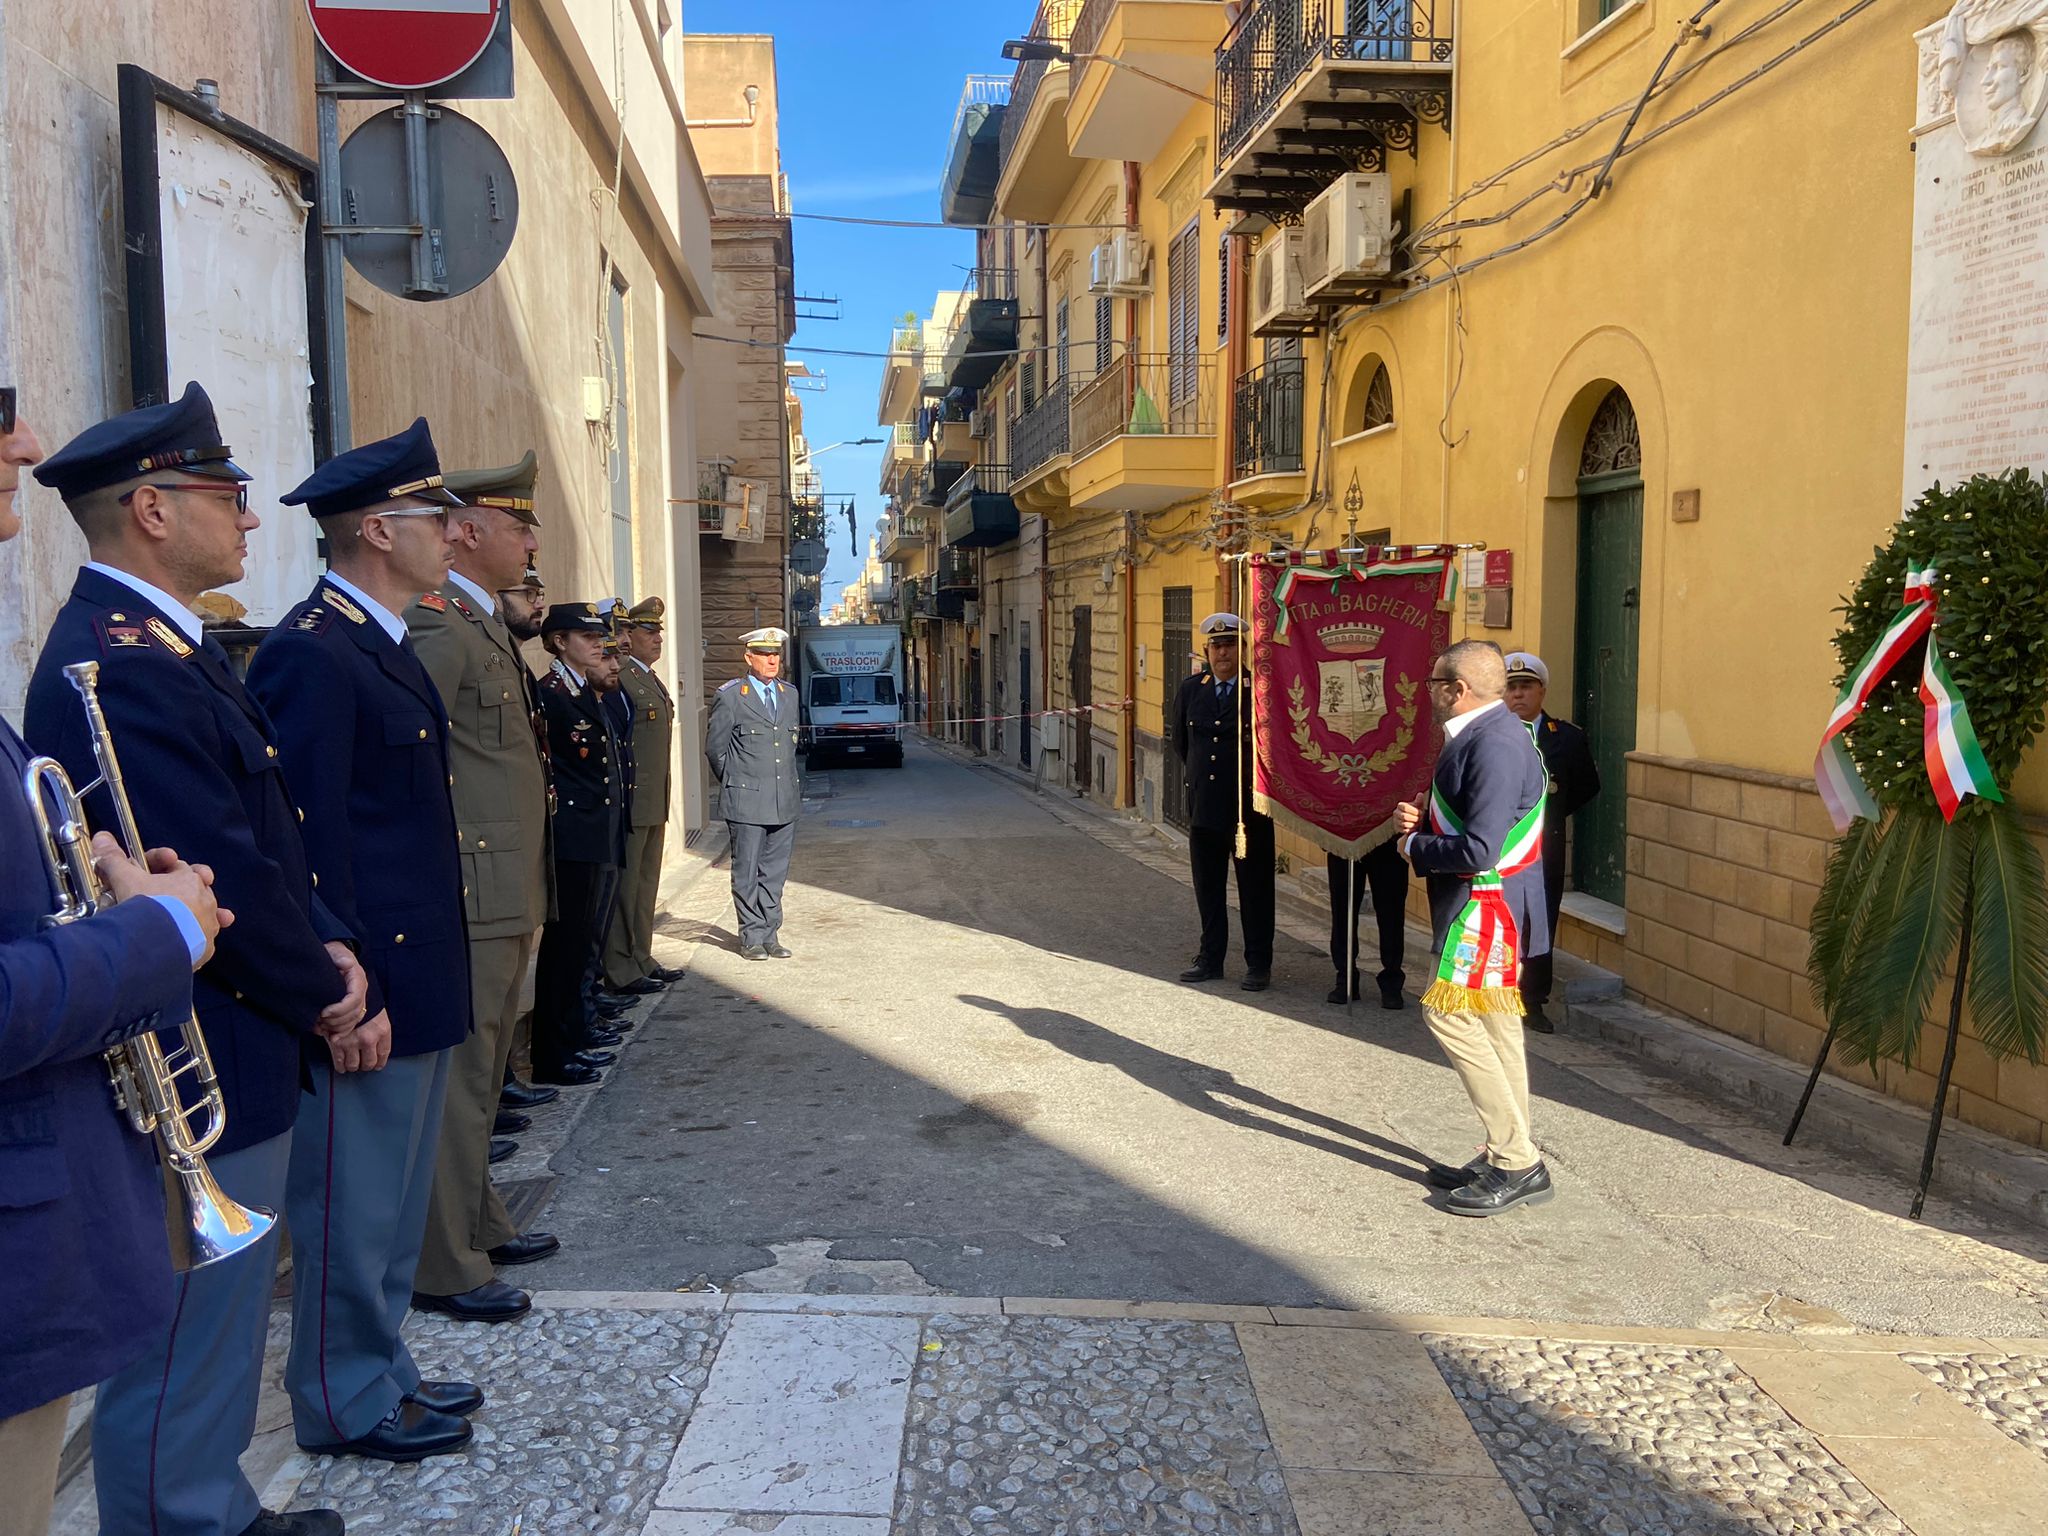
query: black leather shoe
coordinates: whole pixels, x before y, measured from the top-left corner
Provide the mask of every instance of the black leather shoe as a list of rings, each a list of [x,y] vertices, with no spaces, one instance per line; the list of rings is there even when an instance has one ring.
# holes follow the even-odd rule
[[[1220,979],[1223,974],[1222,968],[1199,963],[1179,973],[1178,980],[1183,983],[1195,984]]]
[[[1528,1004],[1523,1020],[1525,1028],[1531,1031],[1544,1034],[1555,1034],[1555,1023],[1548,1017],[1544,1004]]]
[[[585,1030],[582,1049],[616,1047],[623,1040],[623,1035],[618,1029],[602,1025]]]
[[[572,1055],[571,1060],[592,1067],[605,1067],[617,1060],[616,1052],[606,1049],[584,1047],[579,1049]]]
[[[1262,992],[1268,990],[1271,985],[1270,970],[1256,970],[1248,973],[1240,982],[1240,989],[1249,992]]]
[[[629,1011],[634,1005],[631,1000],[623,998],[599,997],[594,1003],[592,1011],[597,1018],[606,1021],[619,1017]]]
[[[414,1292],[410,1301],[415,1311],[444,1313],[460,1320],[492,1323],[513,1320],[531,1311],[531,1301],[527,1292],[493,1279],[469,1291],[446,1296]]]
[[[325,1508],[282,1513],[265,1510],[242,1532],[240,1536],[345,1536],[345,1523],[337,1512]]]
[[[601,1080],[602,1074],[595,1065],[572,1056],[552,1071],[535,1068],[535,1081],[568,1086],[581,1086],[595,1083]]]
[[[507,1138],[493,1138],[490,1143],[488,1162],[493,1165],[504,1161],[515,1155],[518,1149],[517,1141]]]
[[[1399,1011],[1405,1009],[1406,1001],[1402,989],[1396,985],[1382,984],[1380,988],[1381,1006],[1384,1010]]]
[[[634,998],[651,995],[664,990],[665,983],[652,976],[645,976],[623,986],[612,987],[608,989],[613,995]]]
[[[747,945],[742,948],[740,952],[743,959],[750,961],[764,961],[768,959],[769,955],[767,948],[761,945]]]
[[[1489,1166],[1464,1186],[1446,1196],[1446,1209],[1463,1216],[1485,1217],[1500,1213],[1521,1204],[1540,1204],[1552,1198],[1555,1192],[1545,1165],[1540,1161],[1526,1170],[1510,1171]]]
[[[495,1266],[514,1266],[537,1261],[556,1253],[560,1247],[559,1239],[552,1234],[541,1232],[519,1234],[507,1242],[488,1249],[488,1256]]]
[[[308,1453],[339,1456],[350,1455],[403,1464],[457,1451],[469,1442],[473,1432],[468,1422],[457,1416],[441,1413],[410,1401],[402,1401],[395,1410],[366,1434],[351,1441],[329,1444],[299,1444]]]
[[[765,947],[766,952],[770,958],[779,959],[793,958],[793,952],[776,940]]]
[[[537,1086],[521,1082],[514,1078],[501,1088],[499,1103],[500,1109],[521,1110],[530,1109],[553,1101],[559,1097],[559,1090],[553,1087]]]
[[[407,1400],[442,1414],[466,1417],[480,1409],[486,1399],[483,1391],[474,1384],[460,1381],[438,1381],[422,1379],[407,1396]]]
[[[1488,1167],[1486,1156],[1483,1152],[1461,1168],[1456,1168],[1432,1162],[1425,1171],[1425,1180],[1431,1187],[1446,1191],[1457,1190],[1470,1183]]]
[[[530,1116],[501,1108],[494,1119],[493,1136],[511,1136],[530,1130],[532,1123]]]
[[[663,966],[655,966],[651,974],[664,983],[671,985],[682,980],[687,974],[686,970],[680,968]]]

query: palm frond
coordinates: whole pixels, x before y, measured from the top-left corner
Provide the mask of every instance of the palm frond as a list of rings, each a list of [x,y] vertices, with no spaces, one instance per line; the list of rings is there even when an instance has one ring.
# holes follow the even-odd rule
[[[2039,854],[2028,838],[2011,803],[1988,806],[1980,818],[1974,856],[1974,927],[1968,994],[1978,1038],[1995,1058],[2021,1055],[2038,1064],[2048,1039],[2048,891]]]
[[[1857,1056],[1894,1058],[1910,1066],[1929,1002],[1956,944],[1965,899],[1972,841],[1972,820],[1947,823],[1937,813],[1903,808],[1888,831],[1882,857],[1867,888],[1870,909],[1852,952],[1847,955],[1839,984],[1844,1043]]]
[[[1858,819],[1832,849],[1811,915],[1808,974],[1813,996],[1825,1016],[1833,1019],[1842,973],[1840,961],[1851,946],[1853,928],[1859,915],[1868,909],[1863,899],[1868,874],[1882,837],[1882,825],[1877,821]]]

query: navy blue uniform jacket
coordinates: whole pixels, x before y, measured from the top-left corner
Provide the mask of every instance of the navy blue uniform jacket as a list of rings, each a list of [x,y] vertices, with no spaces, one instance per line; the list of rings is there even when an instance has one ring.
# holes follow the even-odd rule
[[[1205,666],[1201,671],[1182,680],[1174,700],[1170,733],[1172,749],[1184,764],[1190,826],[1206,830],[1235,831],[1241,810],[1248,820],[1256,814],[1252,808],[1253,750],[1251,676],[1242,673],[1228,696],[1218,697],[1216,676]],[[1240,759],[1245,770],[1240,781]]]
[[[1503,706],[1487,710],[1443,745],[1433,782],[1465,826],[1461,835],[1437,835],[1423,829],[1408,842],[1411,867],[1426,877],[1435,949],[1440,957],[1449,929],[1469,900],[1473,875],[1496,868],[1509,831],[1527,812],[1545,798],[1549,776],[1527,726]],[[1547,953],[1550,944],[1540,862],[1504,881],[1503,895],[1518,933],[1518,954]]]
[[[626,858],[625,847],[631,827],[630,811],[637,781],[637,770],[633,744],[634,707],[626,691],[622,687],[602,697],[605,721],[611,731],[613,751],[620,766],[621,792],[617,800],[622,809],[619,819],[618,850],[614,861],[623,867]]]
[[[29,755],[10,726],[0,720],[0,866],[10,876],[0,883],[0,1255],[0,1420],[97,1381],[130,1363],[170,1315],[173,1286],[152,1140],[135,1132],[116,1107],[101,1052],[137,1033],[179,1020],[189,1006],[192,973],[186,944],[171,916],[155,901],[133,901],[85,921],[39,932],[40,921],[56,907],[20,786]]]
[[[214,956],[194,979],[193,1004],[220,1077],[228,1118],[216,1155],[239,1150],[288,1132],[296,1119],[302,1080],[302,1048],[326,1049],[313,1036],[321,1011],[343,996],[345,987],[322,941],[347,940],[347,932],[313,895],[296,806],[286,786],[270,720],[237,680],[224,650],[214,643],[194,648],[159,609],[128,587],[93,570],[81,570],[48,638],[31,681],[25,712],[27,735],[83,785],[97,775],[81,701],[59,669],[73,661],[100,660],[99,690],[142,838],[214,871],[216,897],[238,920],[219,935]],[[96,827],[114,826],[109,799],[100,791],[87,800]]]
[[[262,642],[250,667],[250,687],[277,724],[286,778],[306,815],[305,842],[322,898],[347,929],[391,1019],[393,1056],[414,1056],[449,1048],[470,1034],[472,1015],[463,884],[449,769],[447,716],[433,683],[410,646],[401,647],[353,601],[321,582]]]
[[[554,858],[569,863],[614,864],[619,862],[620,828],[627,802],[603,703],[586,679],[581,690],[573,688],[558,669],[550,668],[539,680],[537,688],[546,727],[556,806],[553,821]]]

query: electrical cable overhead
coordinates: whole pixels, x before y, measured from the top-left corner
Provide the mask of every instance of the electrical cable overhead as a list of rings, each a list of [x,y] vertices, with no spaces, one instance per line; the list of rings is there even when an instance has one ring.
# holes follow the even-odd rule
[[[965,233],[1001,232],[1019,228],[1044,232],[1078,231],[1099,232],[1120,232],[1128,227],[1121,223],[1038,224],[999,223],[979,224],[958,224],[941,221],[895,219],[791,211],[777,215],[738,210],[725,210],[714,208],[711,215],[716,218],[768,221],[780,218],[799,219],[833,224],[896,229],[955,231]]]

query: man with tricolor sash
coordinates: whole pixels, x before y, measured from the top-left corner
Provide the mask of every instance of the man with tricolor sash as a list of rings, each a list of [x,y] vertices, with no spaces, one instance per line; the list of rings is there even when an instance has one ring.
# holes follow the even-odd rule
[[[1427,883],[1437,963],[1435,979],[1423,997],[1424,1017],[1458,1073],[1486,1131],[1485,1152],[1462,1168],[1430,1167],[1429,1183],[1447,1191],[1446,1208],[1457,1214],[1482,1217],[1551,1198],[1553,1186],[1532,1138],[1518,974],[1526,946],[1548,947],[1548,929],[1540,870],[1547,771],[1527,727],[1505,707],[1506,667],[1499,649],[1486,641],[1461,641],[1440,654],[1428,678],[1433,712],[1445,736],[1429,795],[1397,809],[1401,851]]]

